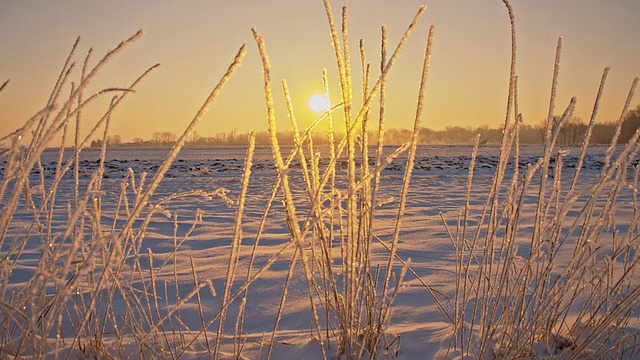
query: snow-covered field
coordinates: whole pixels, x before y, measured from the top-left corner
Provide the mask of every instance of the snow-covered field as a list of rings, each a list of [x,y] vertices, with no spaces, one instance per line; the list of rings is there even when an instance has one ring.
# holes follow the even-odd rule
[[[71,169],[57,185],[54,209],[39,210],[56,177],[57,150],[46,150],[30,177],[30,195],[22,194],[0,247],[3,279],[0,318],[0,354],[6,359],[19,352],[22,356],[122,358],[212,358],[216,336],[221,333],[220,357],[261,358],[269,356],[274,359],[321,359],[320,337],[329,359],[341,356],[334,332],[339,322],[323,301],[322,261],[310,261],[315,284],[313,298],[322,336],[318,336],[310,301],[305,271],[287,222],[282,191],[278,191],[261,230],[261,220],[278,177],[269,147],[256,149],[242,214],[241,235],[236,248],[233,243],[246,148],[220,148],[212,149],[183,149],[145,208],[128,229],[133,233],[123,238],[118,232],[125,228],[137,196],[136,187],[147,185],[169,150],[158,149],[116,149],[107,151],[100,190],[93,191],[101,152],[91,149],[83,150],[79,169],[79,202],[74,201],[74,177]],[[399,284],[380,351],[382,358],[417,359],[460,357],[460,328],[453,325],[471,321],[474,301],[466,301],[467,311],[461,310],[461,265],[473,248],[456,248],[462,232],[463,211],[467,210],[465,242],[472,239],[477,226],[482,239],[485,235],[487,218],[481,218],[500,156],[498,147],[480,147],[476,161],[472,186],[466,197],[472,146],[419,146],[395,253],[410,266],[406,268],[395,259],[390,284]],[[632,168],[623,179],[615,179],[596,197],[594,219],[602,224],[593,236],[587,270],[600,271],[602,264],[620,263],[616,269],[630,269],[630,284],[637,283],[636,268],[628,265],[637,262],[638,214],[634,211],[637,192]],[[551,165],[545,221],[552,225],[561,212],[563,225],[556,230],[569,239],[554,258],[551,274],[561,276],[576,255],[571,252],[581,226],[568,230],[581,216],[597,186],[605,160],[605,147],[590,147],[570,205],[564,209],[555,202],[555,192],[567,194],[581,149],[572,147],[563,153],[561,178]],[[405,158],[400,157],[382,171],[373,225],[371,275],[384,275],[390,253],[375,238],[386,244],[392,244],[405,168]],[[536,215],[538,171],[522,197],[515,236],[507,236],[512,219],[506,214],[496,238],[518,239],[513,252],[507,255],[497,246],[495,265],[508,258],[515,266],[536,264],[521,260],[528,257]],[[623,340],[596,341],[580,351],[583,356],[640,357],[636,342],[638,322],[637,289],[626,287],[616,293],[635,294],[634,303],[611,326],[624,328]],[[572,319],[597,328],[595,316],[589,324],[579,306],[560,313],[558,322],[547,327],[551,333],[559,332],[557,341],[539,335],[532,343],[531,356],[561,358],[580,345],[580,334],[571,339]],[[310,212],[299,161],[293,161],[289,175],[301,225]],[[336,279],[344,280],[338,208],[329,247]],[[542,155],[540,146],[522,147],[518,180]],[[500,212],[509,208],[508,190],[515,170],[509,163],[498,198]],[[304,247],[308,260],[323,257],[316,232],[306,235]],[[75,206],[86,196],[86,210],[80,213],[77,228],[67,227]],[[346,191],[346,168],[339,164],[335,187]],[[221,306],[224,297],[230,298],[224,325],[218,330]],[[286,282],[288,289],[275,335],[271,338]],[[596,308],[594,316],[614,308],[618,299]],[[243,296],[244,284],[248,284],[244,316],[238,318]],[[603,300],[578,294],[574,304]],[[613,210],[603,211],[612,192],[617,191]],[[482,355],[466,349],[470,357],[498,357],[500,351]],[[484,263],[482,250],[476,250],[472,264]],[[225,284],[231,270],[233,285],[225,292]],[[611,273],[599,277],[615,281],[619,275]],[[576,282],[576,286],[599,286],[603,284]],[[490,337],[494,341],[505,335],[497,332]],[[45,297],[37,297],[37,289],[44,289]],[[597,220],[599,213],[607,213],[607,219]],[[526,281],[523,286],[537,286],[535,281]],[[8,199],[0,199],[3,210]],[[320,170],[328,160],[321,158]],[[133,243],[116,243],[124,238]],[[140,176],[148,172],[145,184]],[[509,279],[506,286],[518,286]]]
[[[549,114],[542,146],[520,146],[515,51],[513,45],[506,117],[500,146],[417,146],[434,31],[429,30],[411,140],[399,149],[385,147],[382,155],[370,147],[368,118],[380,117],[378,137],[383,138],[386,75],[426,7],[422,5],[392,53],[383,39],[380,74],[364,80],[362,108],[355,106],[348,54],[345,5],[340,42],[329,2],[325,1],[343,96],[301,135],[291,106],[287,107],[297,148],[279,148],[270,71],[265,41],[255,27],[252,31],[261,57],[270,147],[253,149],[255,137],[250,135],[248,148],[182,149],[190,135],[246,53],[244,45],[171,149],[108,149],[86,149],[89,142],[99,136],[107,144],[110,118],[115,108],[155,66],[151,67],[128,87],[108,87],[87,97],[82,95],[98,70],[122,49],[142,35],[141,31],[124,41],[87,70],[88,56],[77,83],[68,78],[76,65],[73,47],[46,106],[12,133],[0,140],[0,358],[93,359],[353,359],[368,358],[429,359],[538,359],[634,359],[640,357],[640,212],[638,208],[639,131],[626,146],[563,149],[557,146],[562,128],[573,118],[575,97],[560,117],[553,117],[561,44],[558,40]],[[108,108],[94,125],[79,125],[83,108],[102,96],[113,96]],[[317,146],[308,136],[321,121],[328,122],[330,147]],[[345,123],[346,137],[334,142],[333,117]],[[600,90],[583,141],[589,143],[600,96]],[[63,154],[49,148],[60,139],[62,144],[75,144]],[[620,128],[637,82],[635,78],[622,114]],[[287,85],[282,82],[286,102],[291,105]],[[504,0],[513,26],[513,13],[508,1]],[[325,94],[330,93],[325,72]]]

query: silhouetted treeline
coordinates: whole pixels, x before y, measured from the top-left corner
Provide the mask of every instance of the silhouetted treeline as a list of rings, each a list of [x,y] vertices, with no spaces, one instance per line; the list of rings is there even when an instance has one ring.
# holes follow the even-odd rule
[[[502,132],[502,128],[490,128],[485,125],[477,128],[469,127],[449,126],[442,130],[435,130],[424,127],[419,129],[418,140],[419,144],[472,144],[479,133],[481,144],[496,144],[500,142]],[[248,134],[233,130],[228,133],[219,133],[213,136],[203,136],[194,131],[187,142],[187,146],[194,147],[221,146],[243,146],[247,144]],[[562,123],[558,132],[558,145],[577,145],[582,144],[589,124],[579,118],[573,118]],[[118,134],[108,139],[107,146],[169,146],[175,143],[178,137],[174,134],[169,132],[155,132],[150,140],[135,138],[131,143],[121,144]],[[617,130],[618,122],[595,123],[590,140],[590,144],[610,144]],[[620,128],[618,143],[625,143],[629,141],[640,126],[640,106],[627,114]],[[520,142],[523,144],[538,144],[542,143],[545,131],[544,124],[537,125],[519,124]],[[411,137],[411,131],[407,129],[386,129],[383,141],[390,146],[409,142]],[[329,143],[329,134],[325,132],[312,132],[314,144],[322,145]],[[277,134],[278,139],[281,144],[293,144],[294,138],[292,131],[284,131]],[[261,146],[270,144],[268,131],[256,132],[256,143]],[[370,131],[368,136],[370,145],[377,143],[377,132]],[[97,140],[92,142],[91,146],[101,146],[101,141]],[[344,134],[335,134],[336,142],[341,140]],[[558,126],[556,121],[552,126]],[[357,130],[360,135],[362,130]]]

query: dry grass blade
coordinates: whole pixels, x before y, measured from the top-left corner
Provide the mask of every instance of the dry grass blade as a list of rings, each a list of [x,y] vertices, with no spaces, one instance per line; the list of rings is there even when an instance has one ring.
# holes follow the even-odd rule
[[[626,146],[615,147],[617,134],[604,156],[603,165],[595,182],[585,187],[581,170],[583,166],[608,70],[604,71],[575,169],[569,178],[565,176],[564,152],[556,148],[563,127],[573,115],[577,99],[573,98],[560,117],[554,116],[562,41],[560,37],[557,45],[548,115],[541,158],[519,178],[519,121],[521,117],[517,108],[517,80],[512,73],[507,114],[500,151],[500,160],[494,176],[494,182],[481,211],[479,220],[469,219],[469,200],[474,157],[470,169],[465,209],[460,215],[458,232],[450,237],[457,254],[456,272],[461,278],[456,287],[456,318],[452,345],[461,350],[460,356],[508,358],[535,356],[556,356],[564,358],[609,357],[614,345],[617,355],[632,358],[638,343],[630,338],[620,338],[638,301],[637,278],[627,271],[638,263],[618,260],[630,249],[637,247],[637,237],[628,230],[637,226],[636,215],[617,220],[620,197],[629,184],[627,172],[638,151],[635,134]],[[505,192],[501,211],[497,205],[512,144],[515,144],[513,177]],[[465,239],[468,220],[476,222],[477,230],[471,241]],[[625,118],[636,85],[634,80],[620,118]],[[512,8],[505,0],[511,20],[514,53],[515,36]],[[514,125],[508,129],[512,103],[515,117]],[[483,242],[477,236],[481,233],[486,234]],[[637,214],[635,201],[632,206],[633,214]],[[512,65],[516,58],[512,52]],[[529,237],[523,244],[523,236]]]
[[[389,258],[387,264],[387,268],[383,284],[382,299],[386,302],[386,296],[392,271],[393,262],[397,249],[401,224],[405,209],[407,196],[409,189],[410,180],[414,164],[417,146],[417,136],[423,109],[428,71],[433,43],[435,27],[431,26],[425,51],[421,80],[419,90],[416,113],[414,122],[413,133],[410,145],[408,159],[402,186],[401,195],[393,236]],[[388,307],[384,306],[381,309],[380,320],[382,323],[388,321],[387,317]]]
[[[381,26],[380,65],[372,66],[365,55],[365,40],[358,41],[360,70],[352,70],[348,6],[344,5],[337,25],[328,0],[323,0],[336,64],[340,99],[300,127],[286,80],[281,81],[293,142],[291,149],[279,140],[270,66],[264,39],[254,27],[252,33],[260,58],[270,148],[256,149],[256,135],[250,132],[244,167],[222,175],[187,170],[190,175],[207,175],[192,182],[184,177],[163,181],[184,169],[173,161],[194,136],[195,127],[245,58],[246,46],[242,46],[163,160],[152,166],[150,180],[137,163],[115,179],[108,142],[115,109],[157,65],[144,72],[128,87],[102,87],[88,94],[93,79],[115,55],[142,35],[141,31],[122,42],[92,65],[92,49],[76,65],[79,37],[65,60],[44,108],[1,140],[0,219],[0,357],[33,358],[178,359],[188,357],[278,358],[293,355],[343,359],[431,356],[450,358],[609,358],[634,359],[640,355],[638,308],[640,304],[640,186],[640,132],[623,134],[640,109],[629,111],[639,79],[634,79],[606,150],[592,158],[598,148],[590,146],[609,68],[604,69],[586,131],[577,157],[564,150],[563,133],[572,123],[578,99],[572,98],[563,110],[558,105],[562,37],[556,47],[549,105],[541,147],[533,158],[520,150],[523,114],[519,113],[515,14],[509,0],[502,0],[509,18],[511,47],[508,90],[502,132],[491,139],[475,138],[465,178],[455,180],[455,192],[444,194],[444,209],[436,209],[429,198],[434,174],[446,187],[449,173],[431,172],[417,153],[427,98],[426,90],[435,31],[432,25],[426,40],[412,130],[406,143],[394,149],[385,144],[388,75],[426,8],[421,5],[392,52],[387,51],[387,27]],[[326,100],[330,93],[327,69],[322,70],[322,83]],[[336,135],[334,117],[345,123],[345,136]],[[230,184],[230,188],[202,189],[219,181]],[[101,149],[85,151],[94,136]],[[449,242],[454,250],[444,257],[441,246]],[[195,218],[184,220],[181,211],[195,211]],[[105,108],[89,123],[95,106]],[[444,230],[435,230],[438,210]],[[327,147],[316,135],[326,130]],[[441,348],[421,353],[437,341]],[[82,160],[91,154],[101,157],[93,162]],[[417,185],[424,185],[423,192],[410,194]],[[500,145],[483,147],[485,140],[495,141]],[[195,187],[176,191],[174,184]],[[0,93],[8,88],[8,80],[0,85]],[[368,129],[377,114],[376,129]]]
[[[120,237],[127,233],[133,225],[133,223],[140,213],[150,197],[158,186],[179,152],[185,143],[189,135],[193,130],[197,124],[205,114],[209,106],[217,96],[226,82],[230,79],[234,72],[239,67],[246,52],[246,47],[244,44],[239,50],[230,66],[204,102],[181,136],[168,154],[166,159],[158,170],[153,179],[143,194],[139,197],[127,222],[123,227]]]
[[[0,92],[2,92],[8,85],[10,81],[8,78],[1,86],[0,84]]]
[[[253,163],[253,155],[255,147],[255,137],[252,132],[249,138],[249,149],[248,147],[241,183],[240,193],[238,197],[235,221],[232,240],[227,269],[227,273],[224,290],[222,298],[222,304],[228,303],[231,287],[235,279],[235,275],[238,264],[239,250],[243,236],[242,229],[242,222],[247,193],[251,172],[251,167]],[[226,307],[221,307],[216,340],[214,350],[214,357],[218,357],[220,346],[223,336],[224,323],[226,319]]]
[[[288,171],[282,158],[280,147],[276,136],[275,113],[270,83],[270,67],[265,47],[264,40],[254,27],[252,30],[262,59],[263,67],[264,85],[265,99],[267,110],[267,114],[269,125],[269,135],[271,143],[272,152],[277,166],[278,174],[283,184],[281,184],[285,198],[285,206],[287,214],[287,223],[291,224],[292,235],[299,249],[304,269],[311,310],[323,358],[326,358],[321,331],[313,294],[314,289],[309,262],[305,251],[303,237],[299,225],[289,183],[287,172]]]

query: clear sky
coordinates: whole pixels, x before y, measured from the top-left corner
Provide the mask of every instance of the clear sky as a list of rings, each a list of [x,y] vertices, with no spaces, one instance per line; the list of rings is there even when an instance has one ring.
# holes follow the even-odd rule
[[[154,131],[181,132],[228,66],[241,44],[247,43],[248,51],[243,64],[222,92],[197,130],[201,136],[211,136],[219,132],[265,130],[267,126],[263,96],[260,60],[250,29],[254,24],[264,37],[271,63],[280,130],[288,127],[278,80],[287,79],[300,125],[308,125],[316,116],[306,105],[309,97],[322,91],[321,69],[328,68],[332,89],[338,91],[337,76],[324,8],[321,0],[197,0],[171,1],[1,0],[0,5],[0,82],[10,78],[10,84],[0,95],[0,136],[7,134],[43,107],[69,50],[78,35],[83,36],[77,60],[80,64],[89,47],[95,47],[94,63],[122,40],[143,28],[145,35],[108,64],[89,91],[116,86],[126,86],[148,67],[156,63],[162,64],[116,112],[112,120],[112,133],[121,135],[126,142],[134,137],[150,138]],[[413,120],[423,54],[429,25],[434,24],[436,28],[423,125],[435,129],[455,125],[496,127],[504,121],[509,65],[509,32],[507,12],[501,0],[344,0],[331,2],[337,20],[343,4],[348,5],[354,80],[360,82],[357,41],[364,38],[367,56],[378,75],[380,27],[384,23],[388,29],[390,47],[394,46],[421,4],[427,4],[427,11],[389,76],[388,91],[388,127],[410,128]],[[588,120],[603,69],[609,65],[611,69],[598,120],[609,121],[618,119],[633,77],[640,75],[640,0],[511,0],[516,16],[518,39],[518,73],[520,80],[520,108],[526,124],[538,124],[546,117],[556,42],[560,35],[564,40],[557,107],[559,114],[573,96],[578,97],[577,115]],[[639,104],[640,95],[633,101],[633,108]],[[86,122],[95,115],[88,111]]]

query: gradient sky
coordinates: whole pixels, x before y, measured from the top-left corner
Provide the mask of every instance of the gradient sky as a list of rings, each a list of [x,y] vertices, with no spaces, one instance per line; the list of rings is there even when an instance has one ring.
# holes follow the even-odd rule
[[[154,131],[181,132],[228,66],[239,47],[247,42],[248,51],[241,67],[223,90],[197,129],[199,135],[208,136],[236,129],[240,132],[265,130],[267,126],[263,96],[260,59],[250,29],[254,24],[264,37],[271,62],[279,129],[289,129],[278,80],[287,79],[300,125],[305,127],[316,117],[307,104],[309,97],[322,91],[321,69],[328,68],[334,99],[339,89],[324,7],[321,0],[242,0],[238,1],[204,0],[169,1],[3,0],[0,4],[0,82],[10,78],[10,84],[0,95],[0,136],[6,135],[43,107],[70,48],[78,35],[83,36],[77,60],[80,64],[89,47],[94,47],[93,64],[122,40],[143,28],[145,35],[110,62],[88,91],[115,86],[126,87],[148,67],[156,63],[162,64],[116,111],[111,124],[112,134],[120,134],[126,142],[134,137],[149,138]],[[504,121],[510,54],[509,28],[506,10],[501,0],[344,0],[332,2],[335,17],[339,20],[341,5],[348,4],[354,81],[360,82],[357,43],[363,37],[368,58],[378,75],[380,24],[388,27],[390,49],[394,47],[420,5],[427,4],[427,10],[389,76],[388,89],[388,127],[411,128],[413,120],[423,54],[429,25],[436,26],[423,126],[438,129],[454,125],[496,127]],[[518,64],[520,109],[527,124],[539,124],[547,115],[555,48],[559,35],[564,39],[556,112],[560,114],[573,95],[578,98],[576,114],[585,120],[589,118],[603,68],[612,67],[597,120],[610,121],[618,119],[633,77],[640,75],[640,0],[512,0],[518,32]],[[97,104],[96,109],[87,112],[84,121],[93,122],[104,105]],[[639,103],[640,95],[633,100],[634,109]]]

